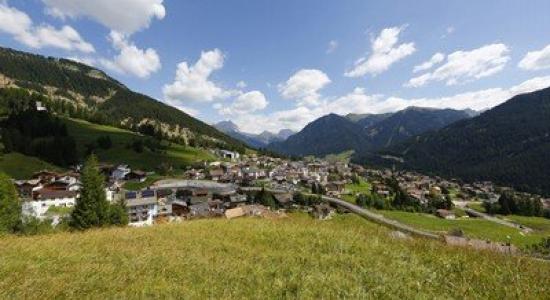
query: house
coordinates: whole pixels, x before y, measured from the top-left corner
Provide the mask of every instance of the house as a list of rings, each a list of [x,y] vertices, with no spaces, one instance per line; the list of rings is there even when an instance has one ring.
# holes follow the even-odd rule
[[[35,106],[36,104],[36,111],[47,111],[47,109],[43,104],[41,101],[36,101]]]
[[[208,203],[209,202],[200,202],[202,203],[193,204],[189,206],[189,213],[190,217],[209,217],[210,215],[210,207]]]
[[[171,205],[172,206],[171,211],[172,209],[172,215],[177,216],[185,216],[189,214],[190,212],[187,202],[180,200],[174,200]]]
[[[234,152],[226,150],[220,150],[220,156],[225,159],[235,160],[239,159],[240,155],[238,152]]]
[[[220,166],[219,168],[215,168],[210,170],[209,172],[209,176],[211,180],[215,181],[219,181],[222,177],[224,175],[224,171]]]
[[[129,221],[131,226],[141,226],[152,225],[154,218],[158,216],[159,211],[157,197],[156,199],[155,191],[150,190],[146,190],[139,193],[135,192],[130,192],[126,193],[126,204],[129,217]]]
[[[33,179],[31,180],[27,180],[15,181],[14,183],[18,192],[20,197],[23,198],[30,198],[32,197],[34,192],[43,188],[43,186],[39,179]]]
[[[114,180],[124,180],[127,174],[128,175],[131,171],[131,169],[126,165],[118,165],[115,170],[112,171],[111,176]]]
[[[265,171],[258,169],[254,167],[248,167],[243,169],[243,175],[245,180],[255,180],[266,177],[265,176]]]
[[[124,176],[124,179],[128,181],[145,182],[146,178],[147,180],[147,175],[145,172],[137,170],[133,170]]]
[[[236,207],[241,206],[247,203],[248,201],[247,196],[242,194],[234,194],[229,197],[230,201],[229,202],[229,206],[232,207]]]
[[[436,210],[436,215],[441,218],[446,219],[454,219],[456,218],[454,213],[451,211],[444,209],[440,209]]]
[[[38,218],[44,218],[50,207],[73,207],[76,203],[77,193],[73,191],[57,190],[41,189],[34,192],[32,200],[27,201],[23,202],[22,211],[23,215],[30,216]]]
[[[33,174],[32,179],[37,179],[41,181],[39,182],[46,183],[50,182],[55,181],[55,179],[59,176],[56,172],[46,171],[48,170],[43,170]]]
[[[160,189],[156,191],[158,204],[159,208],[159,215],[164,216],[168,216],[172,215],[172,204],[175,200],[175,195],[172,190],[168,189]]]
[[[340,194],[344,192],[346,183],[345,181],[332,181],[334,182],[329,182],[326,186],[326,188],[327,192],[331,192],[336,194]]]

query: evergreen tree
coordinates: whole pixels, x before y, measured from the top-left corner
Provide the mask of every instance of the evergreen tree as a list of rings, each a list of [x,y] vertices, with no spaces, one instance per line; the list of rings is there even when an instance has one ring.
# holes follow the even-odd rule
[[[80,196],[77,200],[76,204],[71,216],[70,226],[77,229],[87,229],[93,227],[99,227],[107,225],[110,223],[110,219],[109,204],[106,199],[106,195],[104,189],[104,181],[103,177],[99,171],[97,164],[97,160],[95,156],[91,155],[86,162],[82,172],[81,180],[82,182],[82,188]]]
[[[129,219],[128,214],[126,207],[126,203],[122,200],[120,201],[112,204],[111,203],[109,212],[110,214],[110,223],[111,225],[120,226],[124,226],[128,224],[129,223]]]
[[[513,202],[515,207],[514,199],[512,199],[512,195],[509,193],[503,193],[500,197],[498,201],[500,206],[500,213],[504,215],[508,215],[512,213],[511,206],[511,205]]]
[[[5,232],[12,233],[16,231],[21,222],[21,204],[14,186],[10,179],[6,174],[0,173],[0,232]]]
[[[256,194],[255,201],[265,206],[270,207],[274,209],[276,209],[278,205],[273,196],[273,195],[268,192],[263,188],[260,192]]]

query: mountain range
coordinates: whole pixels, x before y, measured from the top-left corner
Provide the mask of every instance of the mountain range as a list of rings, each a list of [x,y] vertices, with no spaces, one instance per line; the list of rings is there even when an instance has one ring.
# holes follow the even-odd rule
[[[282,142],[275,142],[268,145],[268,149],[288,155],[314,155],[319,156],[353,150],[357,153],[376,150],[396,144],[416,135],[432,130],[437,130],[456,121],[471,117],[471,112],[448,109],[436,109],[413,107],[408,108],[394,113],[357,115],[353,114],[345,116],[331,114],[320,118],[310,123],[301,131]]]
[[[226,120],[212,125],[220,131],[234,138],[243,142],[249,146],[256,149],[265,148],[269,144],[275,142],[280,142],[285,141],[289,137],[295,133],[295,132],[289,129],[282,129],[277,133],[273,133],[268,131],[264,131],[259,134],[254,134],[250,133],[242,132],[236,124],[229,120]]]

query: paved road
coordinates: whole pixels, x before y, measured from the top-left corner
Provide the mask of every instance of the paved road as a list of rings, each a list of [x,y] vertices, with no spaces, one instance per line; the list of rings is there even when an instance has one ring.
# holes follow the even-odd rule
[[[345,208],[352,212],[361,216],[369,220],[382,225],[417,236],[431,239],[440,240],[443,238],[439,235],[424,231],[420,230],[414,228],[394,220],[389,219],[383,216],[358,206],[342,200],[330,197],[323,196],[322,199],[328,202]]]
[[[347,209],[351,212],[356,214],[364,218],[384,226],[417,236],[427,238],[429,239],[442,240],[441,236],[436,234],[420,230],[414,228],[394,220],[389,219],[383,216],[366,209],[342,200],[335,198],[324,196],[322,196],[322,199],[327,202]],[[241,188],[241,190],[246,191],[260,191],[262,188],[251,187],[247,188]],[[264,189],[271,193],[287,193],[287,191],[281,190],[276,190]],[[312,194],[304,194],[307,196],[315,196]]]
[[[511,222],[495,217],[492,216],[485,213],[480,212],[467,207],[463,207],[464,211],[471,215],[502,225],[518,229],[524,231],[533,231],[530,228]]]

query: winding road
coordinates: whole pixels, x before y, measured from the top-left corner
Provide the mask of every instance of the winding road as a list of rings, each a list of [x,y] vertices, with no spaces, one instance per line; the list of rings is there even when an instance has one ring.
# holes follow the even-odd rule
[[[383,216],[366,209],[342,200],[335,198],[326,196],[322,196],[322,200],[337,206],[343,207],[351,212],[371,221],[384,226],[417,236],[435,240],[443,240],[442,236],[432,233],[414,228],[394,220],[389,219]],[[241,190],[246,192],[261,191],[263,188],[255,187],[248,187],[246,188],[241,188]],[[288,191],[280,190],[264,189],[268,192],[277,194],[278,193],[288,193]],[[307,196],[317,196],[312,194],[303,194]]]

